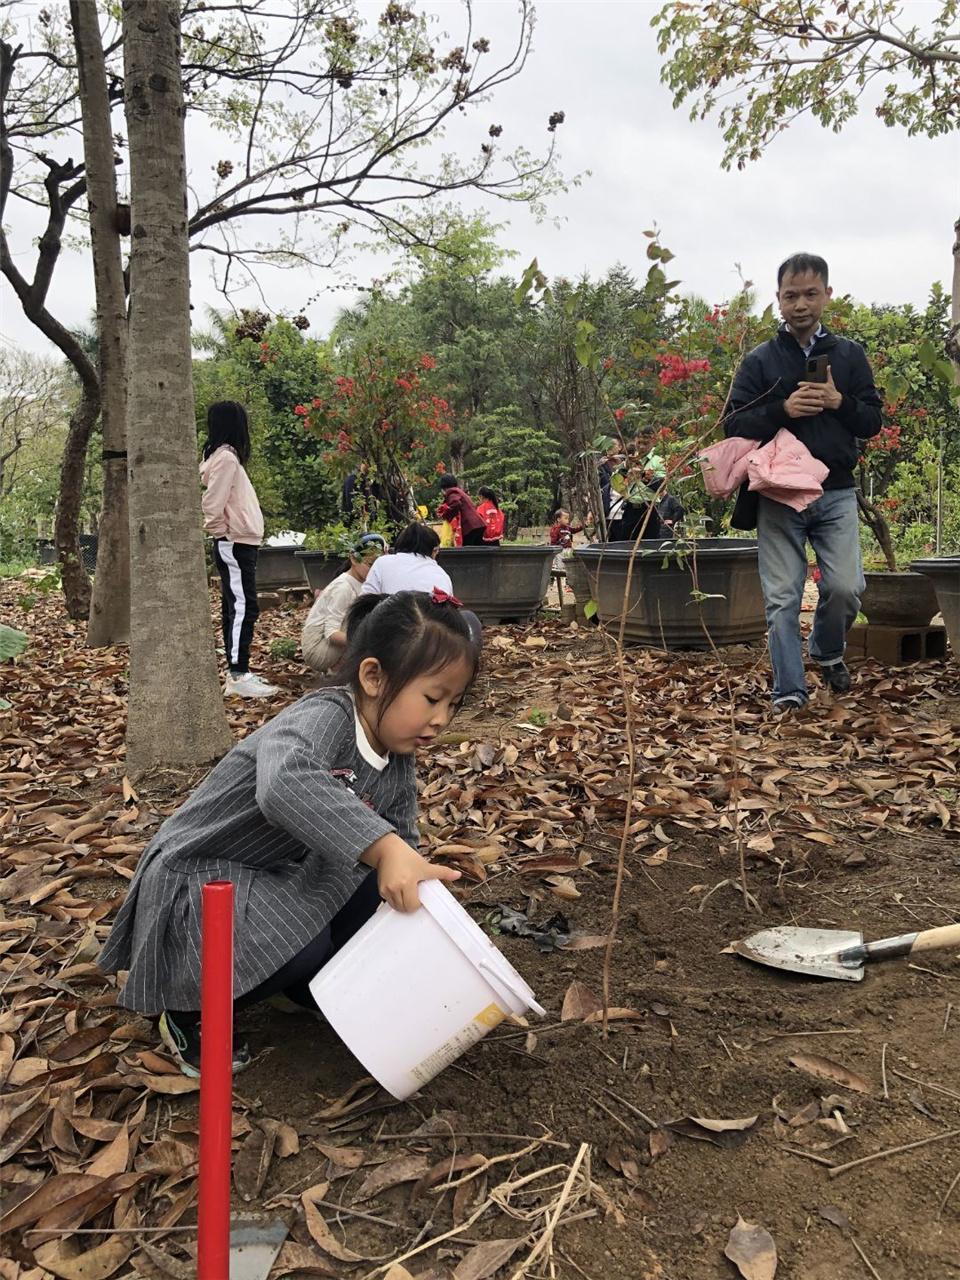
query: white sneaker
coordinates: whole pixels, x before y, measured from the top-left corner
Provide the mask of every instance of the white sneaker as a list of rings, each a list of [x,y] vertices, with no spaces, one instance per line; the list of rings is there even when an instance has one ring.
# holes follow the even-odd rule
[[[245,697],[271,697],[279,692],[278,687],[265,682],[248,672],[236,677],[228,677],[224,690],[225,696],[234,695]]]

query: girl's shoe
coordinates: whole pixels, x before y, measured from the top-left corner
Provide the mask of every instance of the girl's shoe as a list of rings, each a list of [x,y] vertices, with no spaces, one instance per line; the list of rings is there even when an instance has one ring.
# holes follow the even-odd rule
[[[224,690],[225,696],[234,695],[245,697],[271,697],[278,693],[278,687],[270,684],[258,678],[249,671],[241,675],[228,677]]]
[[[162,1041],[177,1062],[183,1075],[193,1078],[200,1078],[200,1022],[175,1021],[175,1015],[165,1010],[159,1019],[159,1030]],[[233,1074],[237,1074],[250,1065],[251,1057],[247,1044],[234,1035],[232,1066]]]

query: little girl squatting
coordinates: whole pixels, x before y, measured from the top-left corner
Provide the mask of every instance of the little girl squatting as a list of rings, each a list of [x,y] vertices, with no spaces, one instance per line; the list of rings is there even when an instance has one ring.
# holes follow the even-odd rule
[[[305,1008],[315,1008],[307,983],[377,909],[381,898],[401,912],[419,908],[418,882],[429,879],[456,881],[460,872],[428,862],[419,852],[414,752],[445,730],[477,675],[480,657],[456,605],[445,595],[407,591],[386,597],[364,596],[349,611],[346,655],[332,685],[307,694],[237,745],[219,762],[189,799],[162,826],[144,852],[98,963],[106,972],[129,971],[117,1003],[144,1014],[161,1014],[160,1033],[186,1075],[197,1076],[200,1068],[200,963],[202,886],[210,880],[231,880],[235,887],[234,1009],[241,1009],[280,992]],[[251,1061],[246,1044],[234,1043],[234,1071]]]

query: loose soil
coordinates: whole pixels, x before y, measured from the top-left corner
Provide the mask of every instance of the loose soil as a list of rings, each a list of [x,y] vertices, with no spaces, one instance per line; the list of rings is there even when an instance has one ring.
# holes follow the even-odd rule
[[[549,1139],[518,1159],[493,1165],[481,1180],[487,1188],[551,1165],[561,1166],[533,1189],[554,1202],[583,1143],[594,1190],[555,1231],[551,1260],[535,1262],[529,1274],[600,1280],[718,1280],[738,1274],[723,1252],[738,1215],[770,1231],[789,1280],[942,1280],[960,1273],[960,1184],[960,1134],[830,1176],[830,1167],[960,1129],[960,955],[954,950],[876,964],[859,984],[798,977],[750,964],[724,950],[730,941],[775,923],[855,928],[874,939],[960,920],[960,671],[954,662],[890,671],[862,662],[850,696],[835,700],[821,690],[802,714],[774,722],[766,713],[764,653],[745,649],[714,656],[630,652],[625,659],[637,761],[619,919],[609,978],[610,1005],[633,1012],[602,1026],[560,1016],[571,983],[601,996],[605,948],[540,952],[530,940],[498,934],[495,939],[549,1012],[542,1026],[501,1025],[405,1105],[368,1090],[372,1101],[338,1120],[323,1112],[366,1075],[328,1026],[262,1006],[240,1016],[256,1061],[237,1082],[237,1147],[266,1119],[295,1129],[300,1151],[274,1157],[261,1191],[235,1208],[298,1206],[300,1191],[327,1182],[323,1199],[388,1220],[394,1227],[324,1210],[336,1238],[377,1262],[350,1264],[315,1250],[301,1213],[291,1235],[326,1271],[285,1266],[274,1274],[367,1275],[452,1227],[452,1193],[412,1195],[409,1181],[359,1203],[353,1198],[371,1166],[351,1169],[317,1147],[347,1146],[375,1163],[418,1154],[503,1156]],[[455,892],[477,921],[494,928],[499,904],[526,911],[538,923],[561,911],[574,935],[608,935],[626,802],[627,740],[615,651],[595,632],[542,621],[529,628],[490,629],[479,688],[442,743],[421,759],[425,845],[466,872]],[[56,802],[94,804],[120,791],[123,672],[116,653],[90,653],[53,602],[38,603],[25,623],[13,605],[24,584],[0,584],[0,608],[35,639],[6,689],[20,721],[0,742],[0,812],[27,775]],[[496,1276],[511,1277],[543,1233],[544,1217],[520,1222],[492,1204],[469,1230],[404,1262],[412,1276],[490,1275],[460,1261],[482,1239],[523,1240]],[[265,613],[258,632],[257,670],[284,686],[281,700],[229,709],[235,730],[246,733],[311,684],[299,662],[269,659],[270,639],[299,635],[303,608]],[[172,774],[135,780],[141,846],[198,779]],[[196,1130],[196,1099],[148,1092],[140,1146]],[[78,769],[67,726],[76,705],[90,721],[90,689],[101,699],[106,684],[116,701],[101,703],[101,742],[90,778]],[[738,1146],[697,1140],[661,1127],[688,1116],[728,1120],[759,1117]],[[119,900],[136,856],[115,874],[107,857],[89,859],[84,899]],[[141,1252],[119,1274],[177,1275],[178,1244],[163,1236],[151,1263]],[[118,1070],[157,1045],[148,1020],[121,1018],[130,1033]],[[38,1143],[18,1155],[26,1169],[70,1165]],[[43,1277],[20,1238],[7,1276]],[[802,1053],[830,1060],[833,1079],[818,1079],[790,1061]],[[29,1055],[51,1052],[64,1030],[49,1018]],[[142,1204],[144,1222],[167,1207],[183,1185]],[[0,968],[14,992],[25,990],[8,947]],[[398,1141],[441,1112],[448,1130]],[[737,823],[746,854],[748,906],[740,884]],[[87,1002],[114,988],[88,983],[79,988]],[[821,1214],[839,1209],[852,1226],[843,1231]],[[19,901],[1,919],[27,917],[33,908]],[[844,1069],[860,1077],[858,1090],[840,1083]],[[42,671],[49,664],[60,645],[62,671]]]

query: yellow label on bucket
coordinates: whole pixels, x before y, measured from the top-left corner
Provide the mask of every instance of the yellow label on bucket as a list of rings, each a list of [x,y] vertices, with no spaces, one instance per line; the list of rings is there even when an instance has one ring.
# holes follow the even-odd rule
[[[487,1032],[505,1019],[506,1013],[493,1003],[478,1013],[472,1021],[463,1027],[410,1070],[409,1075],[420,1084],[425,1084],[464,1053],[469,1048],[483,1037]]]
[[[480,1022],[486,1027],[491,1029],[497,1026],[505,1019],[506,1015],[494,1002],[479,1013],[475,1017],[474,1021]]]

